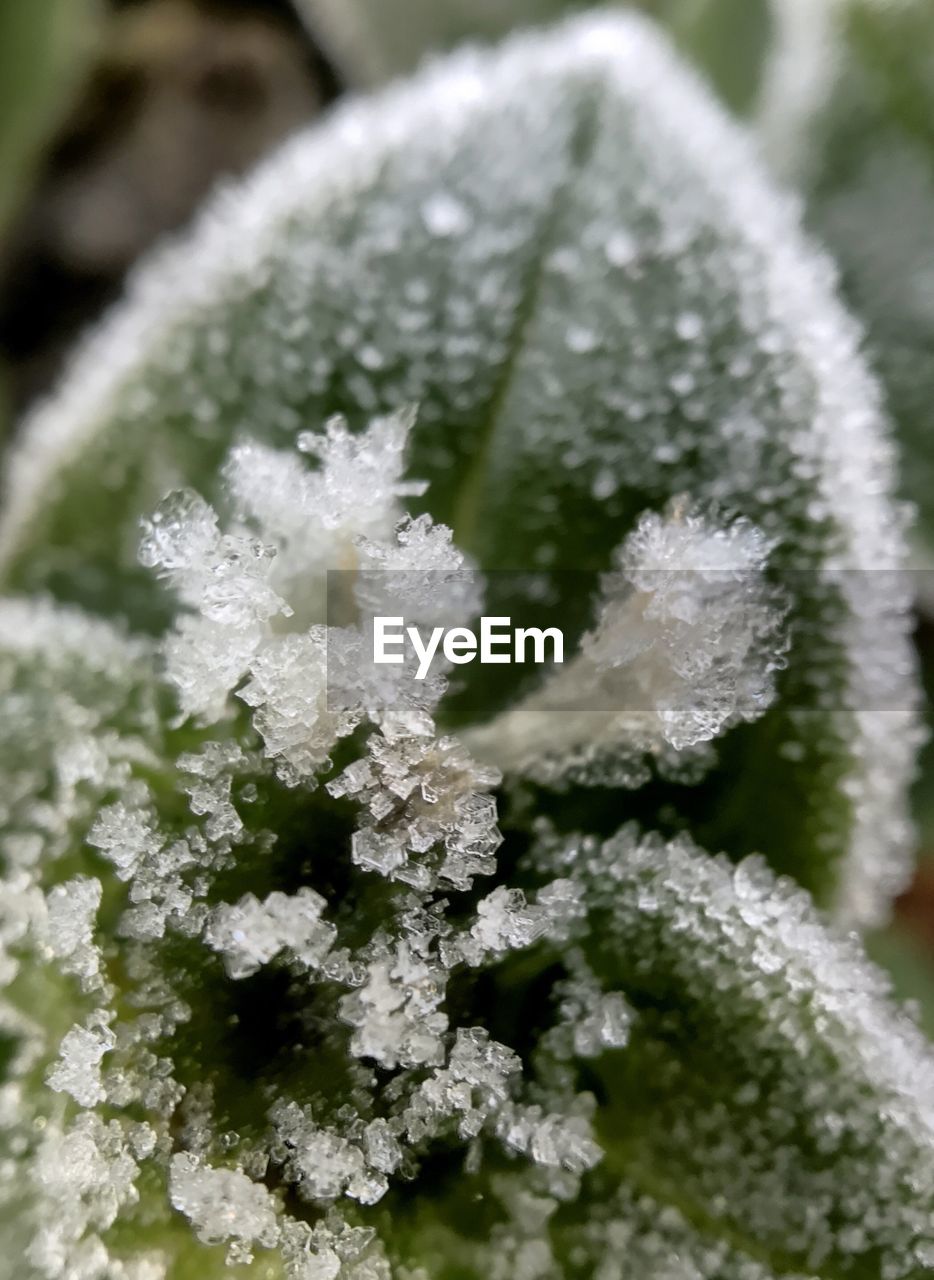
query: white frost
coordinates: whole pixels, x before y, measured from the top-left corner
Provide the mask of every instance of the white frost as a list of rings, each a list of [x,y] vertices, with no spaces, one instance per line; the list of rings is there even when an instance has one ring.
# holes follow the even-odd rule
[[[782,594],[768,584],[764,573],[770,548],[762,533],[745,519],[722,522],[690,510],[683,501],[674,504],[665,517],[646,512],[616,554],[616,569],[605,577],[596,625],[582,640],[579,654],[512,710],[468,737],[474,749],[508,770],[550,781],[572,776],[607,783],[644,779],[638,765],[641,754],[664,755],[667,747],[677,753],[711,741],[737,722],[757,720],[774,700],[776,672],[783,666],[787,641],[781,632],[786,610]]]

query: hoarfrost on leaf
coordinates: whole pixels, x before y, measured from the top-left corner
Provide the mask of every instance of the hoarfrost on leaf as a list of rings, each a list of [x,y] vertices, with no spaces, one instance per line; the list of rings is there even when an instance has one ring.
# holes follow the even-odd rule
[[[918,740],[907,644],[909,591],[895,576],[905,550],[900,518],[889,499],[895,463],[878,391],[862,360],[860,333],[835,300],[832,269],[801,237],[798,209],[765,181],[759,156],[644,21],[610,11],[512,41],[497,53],[469,49],[371,102],[347,102],[322,129],[296,139],[236,196],[214,205],[195,234],[141,272],[127,301],[80,356],[60,393],[36,411],[14,451],[0,536],[2,574],[19,589],[43,588],[150,629],[169,612],[126,553],[140,518],[172,484],[198,488],[217,511],[223,506],[222,462],[237,435],[275,452],[342,406],[352,430],[311,475],[341,474],[341,449],[367,477],[363,518],[379,511],[399,469],[399,453],[373,465],[363,425],[420,407],[410,438],[413,474],[432,480],[431,512],[482,567],[603,568],[640,511],[681,493],[749,519],[776,548],[769,570],[789,587],[796,676],[781,679],[778,699],[752,733],[750,758],[767,752],[791,802],[767,819],[750,780],[713,803],[776,865],[792,872],[845,920],[878,922],[905,881],[912,836],[903,798]],[[269,494],[304,485],[293,459],[251,454],[244,469],[270,467],[270,493],[246,480],[245,500],[269,513]],[[208,684],[225,651],[218,635],[187,683],[217,714],[234,670]],[[470,215],[463,234],[433,235],[418,214],[440,195]],[[304,628],[316,609],[313,588],[288,601]],[[568,351],[567,334],[585,329],[599,340],[585,354]],[[209,430],[186,429],[206,401],[216,410]],[[845,790],[816,797],[816,780],[844,777]],[[819,7],[788,3],[803,16]],[[98,519],[103,500],[114,524]]]
[[[521,703],[471,737],[474,747],[511,771],[555,782],[571,776],[598,783],[641,781],[640,755],[673,756],[716,738],[733,724],[758,719],[775,698],[775,675],[784,665],[788,642],[782,631],[788,607],[781,591],[767,582],[765,572],[770,546],[761,531],[742,518],[723,523],[693,510],[681,499],[663,516],[646,512],[615,555],[615,570],[605,575],[596,626],[582,638],[580,653]]]
[[[330,762],[332,748],[366,717],[383,723],[390,732],[423,727],[446,686],[442,677],[416,683],[413,670],[391,670],[380,682],[367,667],[367,629],[374,615],[387,607],[386,596],[414,622],[469,616],[480,608],[477,581],[447,529],[423,515],[414,520],[404,515],[398,499],[424,492],[424,484],[402,479],[405,447],[415,416],[407,411],[372,421],[364,434],[352,437],[344,421],[333,419],[321,436],[308,432],[299,440],[304,451],[318,456],[319,470],[310,470],[296,454],[251,443],[234,448],[223,471],[235,532],[221,534],[218,513],[195,493],[172,494],[146,523],[139,559],[172,584],[184,608],[164,646],[168,674],[178,690],[182,714],[210,724],[230,714],[229,696],[234,693],[253,709],[253,721],[281,777],[290,785],[311,782]],[[328,626],[328,571],[347,574],[355,608],[350,627]]]
[[[261,902],[250,894],[235,905],[222,905],[214,908],[205,931],[205,938],[209,946],[223,955],[229,975],[236,980],[248,976],[281,952],[308,969],[318,968],[335,940],[335,928],[320,919],[327,902],[313,890],[302,887],[293,897],[276,891]]]
[[[51,1123],[43,1132],[33,1167],[33,1180],[47,1212],[40,1213],[27,1259],[42,1276],[54,1280],[71,1280],[72,1275],[96,1279],[107,1275],[110,1261],[97,1233],[110,1228],[122,1210],[135,1204],[139,1197],[135,1184],[139,1169],[128,1148],[122,1128],[117,1121],[106,1122],[92,1112],[82,1112],[67,1129]]]
[[[439,883],[467,889],[476,875],[493,873],[496,852],[501,840],[494,798],[485,794],[502,780],[498,769],[477,763],[455,737],[374,734],[368,740],[368,757],[355,762],[326,786],[331,796],[352,798],[367,810],[366,822],[353,838],[353,855],[358,865],[424,889]],[[435,850],[434,859],[425,858]]]
[[[232,1240],[245,1244],[256,1243],[265,1248],[273,1247],[278,1238],[279,1230],[274,1203],[267,1189],[237,1170],[211,1167],[192,1154],[180,1153],[172,1157],[170,1168],[170,1196],[173,1206],[190,1220],[200,1239],[209,1244]],[[237,1255],[245,1261],[250,1259]]]
[[[53,1090],[68,1093],[83,1107],[89,1108],[104,1100],[106,1095],[101,1079],[101,1063],[105,1055],[114,1048],[115,1040],[114,1034],[106,1024],[96,1019],[87,1027],[75,1026],[67,1033],[61,1043],[58,1062],[48,1076],[48,1084]]]
[[[46,896],[47,917],[45,926],[48,947],[54,956],[60,960],[63,973],[75,973],[87,987],[98,978],[100,967],[100,953],[94,942],[94,932],[97,913],[101,901],[102,887],[100,880],[90,877],[80,876],[52,888]]]
[[[348,104],[318,136],[302,138],[151,270],[18,445],[0,543],[6,580],[120,614],[151,634],[167,624],[162,684],[152,643],[46,602],[0,605],[4,881],[0,887],[0,1030],[16,1042],[0,1097],[0,1217],[32,1234],[28,1260],[44,1280],[144,1280],[215,1272],[208,1244],[294,1280],[422,1280],[455,1268],[494,1280],[580,1275],[718,1280],[916,1279],[933,1251],[934,1056],[860,952],[793,884],[740,855],[759,846],[848,925],[878,919],[905,868],[905,787],[917,738],[889,447],[855,332],[832,300],[828,268],[800,241],[793,214],[762,180],[750,150],[643,22],[609,13],[440,65],[373,104]],[[447,668],[419,683],[408,666],[367,674],[367,623],[395,599],[417,624],[471,620],[496,585],[475,570],[520,565],[603,571],[603,592],[577,655],[523,703],[456,709]],[[565,835],[619,802],[573,784],[648,779],[639,810],[673,828],[697,811],[732,856],[710,857],[685,834]],[[328,614],[327,573],[342,573],[339,625]],[[569,704],[539,731],[528,721],[558,694]],[[761,775],[773,772],[782,813],[763,801]],[[209,431],[189,430],[204,400],[217,409]],[[710,764],[722,760],[693,794],[686,771]],[[128,563],[146,510],[141,565]]]
[[[934,1204],[934,1174],[928,1154],[934,1135],[934,1051],[908,1015],[890,1003],[888,979],[867,962],[856,938],[829,931],[806,894],[753,858],[736,866],[723,857],[711,858],[683,835],[669,842],[627,826],[609,841],[545,836],[533,859],[542,875],[563,871],[581,882],[590,924],[581,936],[590,965],[622,988],[641,1010],[615,1077],[603,1076],[614,1102],[627,1108],[627,1139],[633,1159],[661,1170],[674,1200],[693,1203],[717,1228],[774,1256],[784,1256],[793,1240],[796,1265],[817,1275],[869,1265],[875,1249],[885,1251],[887,1275],[913,1276],[934,1243],[930,1206]]]
[[[341,1017],[355,1029],[350,1044],[351,1051],[359,1057],[373,1059],[386,1069],[431,1065],[443,1059],[443,1034],[448,1028],[448,1018],[441,1008],[445,997],[446,975],[442,968],[413,954],[409,945],[404,940],[369,962],[366,981],[359,989],[341,1000]]]

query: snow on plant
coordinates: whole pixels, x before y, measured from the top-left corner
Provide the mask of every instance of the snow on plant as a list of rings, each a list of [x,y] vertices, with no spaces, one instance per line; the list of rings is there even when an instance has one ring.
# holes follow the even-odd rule
[[[0,669],[3,694],[0,1030],[9,1053],[0,1095],[4,1263],[10,1274],[53,1280],[146,1280],[234,1274],[316,1280],[590,1277],[671,1280],[915,1280],[934,1267],[934,1054],[863,954],[855,930],[883,917],[906,872],[911,839],[904,798],[919,737],[891,448],[856,332],[833,298],[829,269],[800,238],[793,212],[760,176],[752,151],[649,27],[628,17],[597,16],[443,63],[297,141],[150,268],[26,430],[11,466],[1,545]],[[504,566],[548,578],[577,640],[566,664],[529,693],[506,692],[483,668],[368,666],[359,657],[392,579],[414,624],[500,610]],[[565,568],[601,574],[602,590],[584,600]],[[341,570],[341,618],[328,617],[328,571]]]

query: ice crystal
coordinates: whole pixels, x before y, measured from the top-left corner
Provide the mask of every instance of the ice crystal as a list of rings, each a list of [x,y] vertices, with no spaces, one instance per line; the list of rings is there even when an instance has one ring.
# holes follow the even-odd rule
[[[217,513],[195,493],[170,494],[145,526],[140,561],[166,579],[193,613],[181,615],[165,646],[168,673],[178,690],[182,712],[203,722],[220,721],[228,712],[232,692],[253,709],[253,721],[282,776],[291,785],[310,780],[329,761],[331,749],[366,716],[400,727],[407,725],[406,707],[419,727],[445,688],[443,681],[415,682],[410,669],[363,681],[367,625],[374,614],[387,609],[386,595],[415,623],[471,614],[478,606],[476,578],[452,543],[450,530],[434,525],[429,516],[408,519],[397,503],[402,496],[423,493],[425,485],[401,479],[404,449],[414,416],[408,412],[372,422],[367,432],[355,439],[341,420],[333,420],[322,435],[305,432],[300,445],[318,458],[319,470],[311,471],[297,455],[253,444],[235,447],[224,469],[229,501],[246,531],[221,534]],[[351,578],[356,626],[344,630],[326,625],[328,570]]]
[[[302,1196],[314,1201],[333,1202],[345,1195],[364,1204],[376,1203],[388,1189],[387,1174],[394,1173],[402,1158],[402,1149],[385,1121],[374,1121],[365,1128],[360,1139],[353,1141],[333,1130],[321,1128],[295,1104],[277,1105],[272,1116],[278,1137],[285,1147],[285,1160]]]
[[[494,800],[483,794],[500,782],[500,773],[494,768],[477,764],[456,738],[403,736],[389,739],[378,732],[369,739],[368,756],[350,766],[327,786],[334,797],[352,797],[367,808],[368,821],[353,838],[353,858],[359,865],[425,889],[438,882],[468,889],[475,875],[492,873],[495,867],[494,856],[500,841]],[[433,867],[423,856],[437,849]]]
[[[707,857],[685,836],[669,843],[627,827],[609,842],[546,840],[536,856],[544,874],[563,870],[582,883],[591,916],[602,920],[590,957],[637,992],[682,1011],[672,1019],[641,1027],[633,1051],[649,1074],[640,1089],[651,1120],[635,1127],[644,1157],[676,1163],[680,1188],[716,1220],[778,1253],[792,1239],[805,1270],[857,1265],[883,1240],[887,1275],[912,1276],[929,1264],[934,1237],[927,1205],[934,1204],[934,1173],[925,1155],[934,1132],[934,1054],[911,1019],[888,1003],[888,982],[866,962],[855,939],[829,933],[804,892],[772,875],[757,858],[737,865]],[[769,1061],[777,1070],[768,1083],[753,1080],[754,1064]],[[690,1011],[704,1008],[713,1019],[698,1036]],[[911,1196],[906,1197],[902,1174],[906,1157],[914,1167]],[[727,1046],[735,1056],[730,1069],[715,1065]]]
[[[53,1125],[41,1137],[33,1169],[35,1183],[56,1211],[43,1216],[29,1250],[28,1261],[35,1265],[41,1275],[69,1277],[75,1276],[85,1280],[107,1275],[111,1265],[108,1253],[98,1233],[112,1226],[121,1209],[137,1201],[136,1179],[139,1166],[130,1151],[120,1124],[116,1121],[104,1122],[97,1114],[83,1111],[66,1130]],[[144,1255],[139,1265],[146,1266]]]
[[[250,662],[247,680],[238,691],[241,698],[254,711],[254,722],[270,755],[280,761],[280,774],[290,782],[310,778],[328,762],[330,753],[337,740],[355,728],[358,718],[354,710],[328,707],[328,662],[327,639],[323,628],[313,628],[309,633],[271,637]]]
[[[218,849],[212,849],[201,837],[175,838],[160,831],[150,792],[145,785],[136,784],[126,789],[124,799],[101,809],[87,836],[87,842],[112,863],[118,879],[130,882],[129,906],[121,922],[121,932],[141,939],[162,937],[170,921],[180,928],[196,921],[195,898],[201,895],[197,873],[205,874],[213,862],[222,857],[227,843],[221,839]],[[215,824],[209,819],[207,827],[214,828]]]
[[[199,1237],[207,1243],[220,1243],[231,1239],[246,1244],[255,1242],[269,1247],[278,1239],[277,1217],[268,1190],[239,1171],[207,1166],[195,1156],[180,1152],[172,1158],[170,1169],[170,1194],[173,1205],[191,1221]],[[249,1260],[249,1254],[235,1253],[234,1260]]]
[[[570,976],[554,988],[560,1018],[542,1040],[540,1049],[560,1062],[568,1062],[576,1058],[596,1057],[608,1049],[623,1048],[628,1044],[634,1013],[623,994],[618,991],[605,992],[582,956],[571,952],[566,961]]]
[[[665,517],[647,512],[616,553],[616,569],[605,576],[596,627],[583,638],[580,654],[517,707],[473,736],[474,745],[506,768],[548,781],[571,776],[598,781],[640,781],[644,775],[635,765],[641,752],[664,755],[666,746],[678,753],[716,738],[733,724],[761,717],[775,696],[775,673],[782,667],[787,642],[780,633],[786,610],[781,592],[768,584],[764,574],[770,545],[759,530],[744,520],[719,521],[675,503]]]
[[[341,418],[332,419],[320,435],[307,430],[298,439],[299,448],[318,460],[318,470],[312,470],[293,454],[252,443],[234,448],[223,471],[234,509],[273,543],[277,551],[273,580],[303,617],[324,615],[323,570],[351,569],[359,560],[358,543],[366,539],[380,545],[390,538],[402,512],[398,499],[424,492],[424,483],[403,478],[407,440],[414,421],[414,410],[374,420],[365,435],[353,436]]]
[[[511,950],[523,948],[546,936],[555,941],[564,941],[582,912],[579,888],[570,880],[556,880],[539,890],[535,903],[529,903],[523,891],[500,886],[478,902],[475,921],[470,928],[469,937],[462,940],[461,951],[467,963],[477,965],[490,956],[502,956]]]
[[[373,1059],[386,1068],[432,1065],[443,1058],[443,1034],[448,1028],[448,1018],[441,1008],[445,997],[446,971],[436,963],[429,963],[413,953],[405,941],[400,942],[369,962],[365,985],[341,1001],[341,1017],[355,1029],[350,1042],[350,1050],[358,1056]]]
[[[102,895],[102,883],[96,878],[80,876],[51,889],[46,897],[46,937],[49,950],[60,962],[63,973],[75,973],[86,987],[93,985],[99,974],[101,965],[100,952],[94,941],[96,917]]]
[[[53,1090],[67,1092],[84,1107],[90,1108],[107,1097],[101,1083],[100,1064],[105,1055],[114,1047],[115,1037],[108,1027],[96,1019],[93,1025],[86,1027],[75,1026],[63,1038],[60,1049],[60,1060],[48,1077],[48,1084]]]
[[[205,929],[205,939],[209,946],[223,955],[230,976],[236,979],[248,976],[284,950],[298,963],[311,969],[318,967],[335,940],[334,927],[321,920],[326,901],[311,889],[303,888],[291,897],[277,891],[261,902],[250,894],[235,905],[222,905],[214,909]]]

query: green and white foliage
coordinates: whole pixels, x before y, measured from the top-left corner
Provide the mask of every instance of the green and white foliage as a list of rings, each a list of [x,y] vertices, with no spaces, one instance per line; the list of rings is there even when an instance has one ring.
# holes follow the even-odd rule
[[[930,444],[929,408],[934,390],[934,360],[930,354],[934,327],[934,296],[928,264],[934,251],[934,135],[930,126],[934,109],[934,11],[925,0],[833,0],[817,5],[804,0],[773,0],[775,39],[764,73],[758,123],[768,157],[778,175],[802,189],[811,228],[827,245],[839,264],[845,296],[866,325],[869,354],[884,382],[905,449],[904,488],[923,514],[922,533],[929,547],[934,509],[934,453]]]
[[[158,631],[169,619],[168,599],[136,560],[139,521],[171,488],[192,483],[213,503],[229,444],[237,438],[281,446],[340,412],[355,430],[375,416],[417,406],[412,474],[431,481],[430,509],[482,568],[605,570],[640,512],[678,495],[749,518],[775,546],[770,567],[793,591],[796,643],[780,702],[759,725],[723,744],[725,768],[709,781],[695,830],[708,843],[739,855],[760,850],[852,920],[871,920],[903,881],[910,838],[901,805],[914,748],[902,588],[893,575],[902,547],[897,517],[885,496],[893,466],[874,386],[857,356],[858,334],[830,296],[831,270],[801,244],[791,209],[763,185],[753,154],[684,74],[632,18],[586,23],[566,42],[533,37],[497,60],[469,53],[373,104],[350,104],[322,131],[298,140],[246,187],[212,209],[195,237],[143,271],[130,298],[82,353],[61,392],[37,412],[10,467],[6,513],[0,525],[0,573],[16,591],[50,590],[70,602]],[[571,599],[565,611],[586,626],[588,601]]]
[[[906,790],[919,737],[891,444],[854,327],[833,297],[833,272],[800,236],[794,208],[767,184],[752,149],[644,20],[603,14],[451,59],[371,101],[351,102],[211,208],[193,235],[143,267],[126,300],[79,354],[61,389],[28,422],[9,468],[0,567],[11,598],[0,607],[4,869],[0,898],[6,1082],[0,1091],[6,1270],[38,1280],[185,1280],[225,1273],[292,1280],[584,1280],[918,1280],[934,1266],[934,1056],[848,931],[883,918],[909,867]],[[574,647],[566,668],[520,696],[481,670],[459,692],[449,670],[417,682],[406,665],[365,680],[359,657],[386,570],[404,571],[410,621],[503,611],[500,569],[581,571],[552,577]],[[327,624],[325,573],[341,568],[348,584],[341,627]],[[593,705],[563,722],[547,705],[568,693]],[[639,716],[616,712],[637,689]]]
[[[934,465],[928,440],[928,408],[934,388],[934,367],[928,354],[932,324],[932,292],[925,264],[931,257],[931,226],[934,219],[934,140],[931,135],[931,66],[934,59],[934,9],[924,0],[618,0],[617,8],[641,8],[662,23],[684,54],[708,79],[725,105],[753,121],[772,171],[805,198],[809,227],[839,263],[845,298],[866,326],[870,360],[883,380],[908,458],[903,473],[903,489],[922,512],[926,531],[933,518]],[[543,23],[580,6],[572,0],[508,0],[491,4],[461,0],[393,0],[301,0],[310,25],[351,85],[373,85],[413,68],[425,55],[469,39],[484,38]],[[925,567],[930,567],[930,534],[924,531]],[[932,593],[923,583],[924,601]]]

